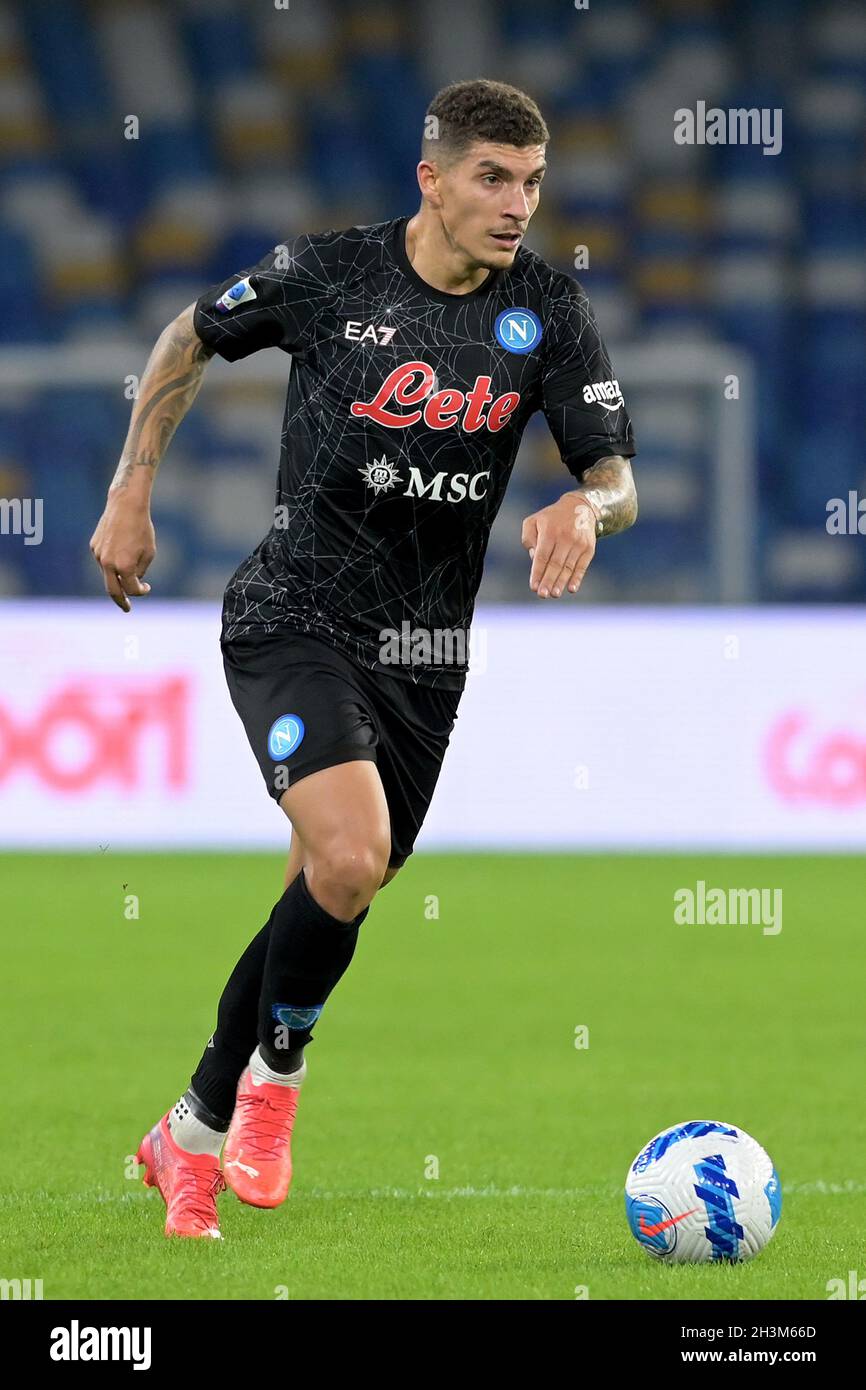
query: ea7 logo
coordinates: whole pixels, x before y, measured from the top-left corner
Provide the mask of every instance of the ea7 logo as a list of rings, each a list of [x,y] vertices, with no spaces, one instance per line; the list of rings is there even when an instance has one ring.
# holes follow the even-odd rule
[[[357,321],[346,321],[344,337],[348,340],[360,342],[369,341],[376,345],[385,346],[391,342],[396,332],[396,327],[382,326],[371,324],[364,325]]]
[[[623,406],[624,402],[618,381],[614,379],[586,385],[583,390],[584,401],[588,404],[598,404],[608,411],[617,409]]]

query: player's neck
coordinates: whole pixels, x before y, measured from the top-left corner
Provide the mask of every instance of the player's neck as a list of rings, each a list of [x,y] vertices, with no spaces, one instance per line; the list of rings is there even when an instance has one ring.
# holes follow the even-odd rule
[[[405,247],[406,255],[417,275],[433,288],[450,294],[468,294],[478,288],[492,272],[489,268],[468,262],[465,256],[450,244],[442,224],[422,208],[407,224],[405,230]]]

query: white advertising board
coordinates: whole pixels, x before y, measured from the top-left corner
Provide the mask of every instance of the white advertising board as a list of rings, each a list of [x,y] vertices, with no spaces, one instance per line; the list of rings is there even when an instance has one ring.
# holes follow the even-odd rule
[[[417,847],[611,849],[858,849],[866,846],[866,615],[844,608],[606,609],[561,602],[479,608],[472,638],[474,664],[437,790]],[[0,623],[0,847],[277,847],[288,843],[285,818],[268,795],[225,687],[215,604],[139,602],[130,616],[93,601],[50,602],[5,602]]]

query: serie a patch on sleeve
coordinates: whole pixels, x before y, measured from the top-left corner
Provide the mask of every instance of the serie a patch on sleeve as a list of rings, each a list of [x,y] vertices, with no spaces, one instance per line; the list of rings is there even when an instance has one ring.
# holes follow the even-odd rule
[[[224,293],[215,303],[214,308],[221,312],[228,312],[241,305],[257,298],[257,291],[252,287],[249,277],[239,281]]]

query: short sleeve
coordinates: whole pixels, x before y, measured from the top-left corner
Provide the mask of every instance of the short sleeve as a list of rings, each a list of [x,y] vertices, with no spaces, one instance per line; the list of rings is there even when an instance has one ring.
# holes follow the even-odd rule
[[[542,408],[565,465],[580,480],[586,469],[603,457],[616,455],[631,457],[636,453],[631,423],[589,300],[579,283],[569,276],[558,277],[550,301],[545,325],[546,351],[541,384]]]
[[[194,307],[194,328],[207,347],[228,361],[234,362],[264,348],[277,347],[289,353],[301,353],[307,344],[309,331],[318,313],[333,289],[315,255],[309,238],[300,238],[293,243],[281,244],[271,250],[252,268],[230,277],[201,296]]]

